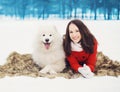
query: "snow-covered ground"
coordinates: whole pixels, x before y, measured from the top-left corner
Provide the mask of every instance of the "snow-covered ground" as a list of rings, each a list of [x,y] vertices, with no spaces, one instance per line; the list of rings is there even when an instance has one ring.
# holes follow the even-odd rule
[[[81,77],[77,79],[71,79],[57,78],[53,79],[43,78],[37,78],[25,77],[21,76],[23,77],[8,77],[1,79],[0,80],[0,88],[1,92],[120,92],[120,78],[113,77],[109,77],[105,76],[106,77],[95,77],[91,79],[86,79]]]
[[[9,91],[16,92],[42,92],[40,91],[47,92],[81,92],[79,91],[86,92],[120,92],[120,77],[113,77],[107,76],[99,77],[95,77],[91,79],[85,79],[81,77],[76,79],[67,79],[59,77],[54,79],[42,78],[41,77],[37,78],[28,77],[22,76],[18,76],[20,77],[7,77],[0,79],[0,88],[1,92],[11,92]],[[65,32],[66,26],[69,21],[70,20],[43,20],[45,21],[39,20],[40,21],[34,20],[19,21],[11,20],[1,20],[0,23],[0,65],[3,65],[6,61],[6,59],[11,52],[16,51],[22,54],[23,53],[32,53],[32,49],[33,43],[37,29],[40,25],[45,24],[52,24],[56,25],[58,30],[61,34],[61,35],[65,34]],[[101,51],[111,59],[114,60],[120,61],[120,36],[120,21],[83,21],[88,27],[93,34],[94,34],[97,39],[99,43],[98,51]]]

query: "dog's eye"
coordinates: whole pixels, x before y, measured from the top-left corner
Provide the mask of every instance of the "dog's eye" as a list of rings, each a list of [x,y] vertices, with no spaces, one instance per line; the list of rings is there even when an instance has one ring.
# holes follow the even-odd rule
[[[42,35],[45,36],[45,34]]]
[[[52,36],[52,34],[48,35],[51,36]]]

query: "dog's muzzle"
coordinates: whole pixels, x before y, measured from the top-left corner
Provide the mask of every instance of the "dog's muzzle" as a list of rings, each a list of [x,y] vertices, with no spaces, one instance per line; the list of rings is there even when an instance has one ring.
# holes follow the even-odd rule
[[[49,49],[50,45],[50,43],[44,43],[46,49]]]
[[[50,45],[50,41],[49,43],[50,40],[49,39],[45,39],[45,40],[44,44],[46,49],[49,49]]]

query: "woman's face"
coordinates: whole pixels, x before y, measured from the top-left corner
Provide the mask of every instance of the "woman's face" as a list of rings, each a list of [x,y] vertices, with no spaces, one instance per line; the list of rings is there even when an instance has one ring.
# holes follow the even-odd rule
[[[81,35],[79,29],[75,24],[71,23],[69,26],[69,34],[70,38],[74,43],[78,43],[81,39]]]

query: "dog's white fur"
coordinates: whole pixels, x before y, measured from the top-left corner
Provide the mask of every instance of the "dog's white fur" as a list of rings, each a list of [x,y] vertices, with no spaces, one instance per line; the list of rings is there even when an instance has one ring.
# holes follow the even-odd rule
[[[42,69],[41,68],[40,73],[48,73],[53,74],[61,72],[65,67],[65,54],[63,49],[62,42],[63,41],[61,36],[58,32],[55,26],[49,25],[44,26],[40,27],[36,37],[36,40],[34,46],[34,50],[32,56],[34,62],[39,65]],[[49,40],[48,42],[50,43],[50,45],[48,49],[46,48],[44,43],[46,43],[46,39],[50,39]]]

